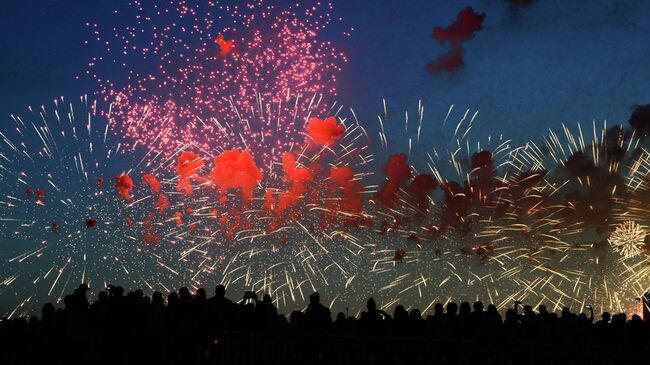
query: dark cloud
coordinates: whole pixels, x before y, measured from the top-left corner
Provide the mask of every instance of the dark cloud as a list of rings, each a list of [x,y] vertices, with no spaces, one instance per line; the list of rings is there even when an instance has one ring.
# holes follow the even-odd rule
[[[411,203],[418,209],[417,216],[423,216],[427,208],[429,195],[438,185],[436,180],[432,176],[425,174],[421,174],[414,178],[410,184],[406,189],[410,196]]]
[[[472,38],[475,32],[480,31],[486,15],[485,13],[477,13],[470,7],[466,7],[458,13],[456,20],[450,25],[444,28],[439,26],[434,28],[432,34],[432,38],[442,43],[451,43],[451,51],[440,55],[435,59],[426,64],[426,68],[428,72],[435,75],[444,72],[454,72],[461,68],[464,64],[462,43]]]
[[[643,138],[647,137],[650,133],[650,103],[645,105],[637,106],[630,117],[629,122],[631,126],[636,133],[639,138]]]
[[[435,59],[430,61],[426,66],[428,72],[435,75],[445,71],[450,73],[455,71],[461,68],[464,64],[462,52],[463,50],[460,44],[454,44],[450,52],[443,54],[439,56]]]
[[[486,13],[477,13],[469,6],[459,12],[455,21],[449,26],[445,28],[438,26],[434,28],[432,35],[434,39],[440,42],[462,42],[472,38],[474,33],[482,29],[482,24],[486,16]]]

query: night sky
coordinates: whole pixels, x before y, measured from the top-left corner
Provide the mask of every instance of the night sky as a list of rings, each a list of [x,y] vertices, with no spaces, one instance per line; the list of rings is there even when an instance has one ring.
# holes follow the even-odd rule
[[[426,109],[422,151],[449,147],[452,130],[465,110],[479,111],[472,133],[473,140],[484,140],[489,136],[504,136],[517,145],[531,139],[539,142],[549,129],[559,130],[562,122],[571,125],[607,120],[608,125],[626,124],[635,106],[650,103],[650,47],[648,43],[650,3],[643,1],[572,1],[550,0],[516,1],[494,0],[472,1],[384,1],[333,1],[335,15],[344,18],[321,36],[333,42],[349,59],[338,76],[336,100],[354,109],[373,137],[378,132],[377,115],[383,114],[382,99],[386,99],[389,113],[396,115],[386,126],[392,153],[404,151],[408,142],[402,132],[404,110],[416,116],[419,99]],[[96,45],[83,45],[88,36],[86,21],[108,24],[122,21],[112,11],[116,6],[114,1],[25,1],[5,3],[0,16],[0,54],[0,113],[3,123],[13,123],[8,116],[22,113],[27,106],[49,105],[59,95],[72,99],[84,94],[93,95],[97,84],[82,75],[90,56],[97,53]],[[439,42],[432,38],[432,28],[449,26],[466,6],[486,15],[481,28],[461,43],[463,64],[453,71],[427,72],[426,64],[450,50],[450,43]],[[26,295],[24,287],[0,288],[0,312],[9,313]],[[15,253],[17,243],[0,238],[0,250]],[[422,166],[426,161],[426,153],[412,156],[411,163]],[[11,276],[15,269],[3,263],[0,273],[3,278]],[[442,124],[450,105],[454,105],[453,122]],[[411,303],[425,308],[431,299],[420,301],[413,295]],[[352,27],[350,38],[340,35]]]

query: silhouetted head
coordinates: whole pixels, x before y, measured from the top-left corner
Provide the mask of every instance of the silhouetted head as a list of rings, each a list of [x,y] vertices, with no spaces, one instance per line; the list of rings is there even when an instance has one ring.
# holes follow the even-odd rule
[[[489,304],[487,308],[487,312],[491,314],[498,314],[498,312],[496,306],[493,304]]]
[[[419,309],[412,309],[409,314],[409,319],[412,320],[421,320],[421,313]]]
[[[79,285],[78,290],[84,294],[88,291],[88,285],[84,283],[83,283]]]
[[[310,303],[312,304],[316,304],[320,303],[320,296],[318,292],[313,292],[309,297]]]
[[[452,315],[456,315],[458,308],[457,304],[453,302],[449,302],[446,307],[446,310],[447,314]]]
[[[480,301],[478,301],[473,304],[473,308],[475,312],[483,312],[484,310],[484,306],[482,302]]]
[[[401,305],[399,305],[395,307],[393,317],[396,320],[401,320],[406,318],[408,314],[404,307]]]
[[[368,299],[367,304],[368,311],[375,311],[376,309],[376,303],[374,299],[372,297]]]
[[[286,316],[283,314],[279,314],[277,317],[278,323],[282,325],[284,325],[288,323]]]
[[[225,286],[220,284],[216,286],[215,291],[215,296],[219,298],[224,298],[225,296]]]
[[[567,317],[567,318],[569,317],[571,313],[570,314],[570,309],[567,307],[563,307],[561,313],[562,313],[562,317]]]
[[[70,307],[73,301],[73,299],[71,295],[66,295],[64,298],[64,304],[67,310]]]
[[[272,299],[270,295],[269,294],[265,294],[262,301],[267,304],[272,304]]]
[[[169,305],[175,305],[178,303],[179,299],[179,297],[177,293],[175,292],[170,292],[168,296],[167,301]]]
[[[106,302],[108,299],[108,293],[105,291],[100,291],[98,295],[98,298],[99,302]]]
[[[293,311],[290,316],[290,323],[295,325],[303,322],[304,314],[300,311]]]
[[[444,308],[442,303],[436,303],[434,307],[434,313],[437,314],[442,314],[444,312]]]
[[[190,299],[191,297],[189,289],[185,287],[183,287],[179,289],[179,298],[184,301],[186,301]]]
[[[525,305],[523,308],[523,313],[526,315],[534,315],[534,313],[533,309],[531,305]]]
[[[154,291],[152,295],[152,302],[155,304],[162,304],[163,302],[163,297],[161,292],[157,291]]]
[[[113,292],[116,297],[122,297],[124,294],[124,288],[120,286],[114,288]]]
[[[201,300],[206,299],[206,292],[204,288],[199,288],[196,293],[196,299]]]
[[[601,319],[605,322],[609,322],[611,319],[611,314],[608,312],[603,312],[601,316]]]
[[[337,313],[336,322],[340,323],[345,321],[345,314],[343,312],[339,312]]]
[[[506,321],[511,322],[516,322],[517,320],[517,313],[515,309],[511,308],[506,311]]]
[[[462,302],[459,308],[459,313],[462,315],[466,315],[470,313],[471,311],[470,304],[467,302]]]
[[[546,306],[544,305],[539,305],[538,308],[538,312],[541,314],[548,314],[548,311]]]
[[[54,305],[51,303],[46,303],[43,307],[41,312],[43,320],[48,319],[54,317],[56,311]]]

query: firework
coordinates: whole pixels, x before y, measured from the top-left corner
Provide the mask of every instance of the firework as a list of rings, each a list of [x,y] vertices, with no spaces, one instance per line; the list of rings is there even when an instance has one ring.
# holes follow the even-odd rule
[[[525,250],[517,247],[510,242],[501,242],[491,237],[481,236],[482,228],[494,224],[496,204],[504,198],[503,190],[507,188],[507,174],[499,175],[498,171],[508,165],[510,141],[501,136],[496,139],[488,138],[486,143],[469,143],[477,112],[463,111],[449,136],[451,142],[447,148],[433,148],[420,142],[431,139],[426,138],[424,107],[419,103],[414,125],[409,133],[409,113],[403,115],[401,132],[408,135],[408,146],[404,146],[405,154],[392,154],[384,167],[386,180],[371,201],[370,211],[381,224],[374,229],[376,243],[368,253],[371,263],[369,284],[379,294],[381,305],[386,309],[398,303],[414,306],[424,306],[423,314],[431,310],[436,302],[444,303],[457,299],[475,299],[498,304],[501,309],[510,304],[513,298],[526,297],[520,292],[523,281],[519,276],[522,270],[521,259]],[[379,118],[379,136],[384,149],[394,149],[398,146],[389,139],[388,127],[390,120],[385,101],[384,112]],[[421,162],[414,152],[428,149],[425,170],[417,167]],[[452,106],[440,122],[445,126],[448,119],[455,117]],[[428,174],[417,172],[428,170]]]
[[[580,124],[577,135],[564,125],[562,135],[551,132],[540,149],[533,140],[520,147],[510,148],[510,141],[499,138],[493,146],[468,143],[476,113],[462,113],[454,131],[450,151],[441,154],[435,148],[428,155],[429,176],[438,182],[442,195],[434,183],[431,193],[426,194],[426,204],[415,203],[410,182],[417,168],[406,163],[421,139],[423,106],[419,105],[416,127],[403,150],[409,153],[384,166],[387,180],[375,201],[376,215],[384,217],[384,225],[376,232],[386,237],[369,254],[372,258],[371,272],[390,280],[375,289],[388,295],[387,303],[420,302],[432,297],[444,302],[456,298],[475,298],[493,302],[503,309],[514,300],[553,303],[553,308],[580,307],[592,302],[605,309],[624,311],[633,304],[633,299],[647,290],[648,257],[640,254],[634,258],[619,257],[603,237],[614,229],[615,224],[632,216],[641,220],[647,219],[644,206],[647,175],[647,156],[638,139],[621,127],[597,129],[594,122],[592,139],[586,139]],[[384,105],[384,116],[380,116],[380,139],[384,148],[394,148],[394,143],[389,143],[385,128],[387,113]],[[636,246],[641,249],[646,235],[637,231]],[[440,288],[451,283],[457,284],[442,296]],[[403,133],[408,133],[409,119],[405,113]],[[452,115],[453,105],[442,123]]]
[[[201,144],[187,143],[166,154],[152,148],[126,149],[110,138],[119,118],[83,98],[77,106],[58,99],[53,110],[42,107],[26,117],[13,116],[14,128],[3,130],[1,183],[7,188],[2,204],[2,222],[16,253],[7,258],[3,287],[20,288],[19,304],[9,314],[23,313],[32,304],[47,298],[59,300],[71,283],[88,282],[94,292],[115,280],[166,292],[183,284],[195,289],[221,283],[234,291],[252,290],[270,293],[280,308],[292,309],[314,290],[329,295],[335,308],[340,301],[360,303],[365,296],[377,294],[383,308],[399,303],[419,305],[426,300],[425,313],[438,301],[474,298],[506,307],[514,300],[553,303],[552,309],[593,303],[605,309],[626,310],[632,297],[647,291],[648,256],[643,253],[648,152],[631,136],[624,134],[622,128],[597,131],[590,142],[564,128],[564,143],[553,131],[545,140],[546,155],[532,142],[513,149],[503,136],[483,143],[468,142],[477,112],[461,112],[448,148],[428,152],[427,173],[419,173],[417,155],[424,130],[424,108],[419,104],[416,125],[409,133],[408,113],[403,120],[404,132],[410,137],[404,151],[377,162],[370,150],[371,139],[353,111],[315,97],[310,103],[315,108],[295,116],[302,126],[292,146],[267,164],[250,150],[271,150],[275,144],[269,139],[253,148],[201,148]],[[379,126],[379,139],[385,151],[398,148],[384,129],[389,121],[386,107]],[[258,110],[272,110],[258,95]],[[455,116],[451,107],[443,121]],[[611,244],[601,237],[607,232]],[[316,108],[326,112],[314,116]]]
[[[647,234],[645,227],[637,224],[633,221],[628,221],[619,225],[610,235],[608,239],[610,243],[620,254],[622,256],[626,258],[631,258],[637,256],[642,252],[645,238]]]
[[[196,283],[219,281],[231,289],[264,291],[271,294],[281,308],[292,308],[292,304],[304,301],[311,291],[341,293],[337,288],[350,285],[360,270],[360,263],[367,243],[359,239],[356,232],[365,225],[368,217],[363,208],[363,196],[368,190],[364,182],[372,156],[367,153],[367,138],[361,126],[334,111],[328,118],[311,118],[307,121],[300,149],[286,151],[280,163],[273,163],[262,172],[247,150],[228,150],[213,156],[212,161],[198,155],[191,160],[206,160],[195,173],[197,183],[190,186],[183,199],[192,210],[191,216],[184,214],[193,223],[178,221],[186,248],[180,253],[182,259],[197,263],[191,280]],[[189,232],[183,227],[194,225],[194,233]]]
[[[637,209],[642,201],[644,155],[640,140],[621,126],[608,128],[606,122],[599,129],[594,121],[590,129],[578,124],[576,132],[563,125],[561,134],[551,131],[544,141],[544,147],[539,147],[535,142],[531,141],[511,152],[511,164],[517,174],[543,173],[543,179],[539,179],[530,188],[541,198],[535,206],[535,217],[541,218],[536,230],[544,239],[535,241],[534,250],[527,255],[538,263],[536,270],[550,282],[554,282],[554,289],[560,296],[557,301],[582,305],[587,302],[593,302],[605,309],[623,311],[633,306],[633,299],[647,290],[649,284],[644,276],[648,269],[648,259],[646,255],[638,255],[633,258],[619,255],[607,238],[633,217],[643,218],[642,210]],[[515,228],[512,224],[492,227],[491,231],[496,237]]]
[[[119,176],[127,177],[136,170],[123,168],[138,165],[137,154],[123,155],[119,144],[111,144],[107,139],[112,125],[100,115],[97,103],[88,101],[86,96],[77,101],[69,103],[62,98],[56,100],[53,108],[29,109],[29,115],[12,115],[12,124],[0,132],[3,140],[1,151],[3,158],[0,180],[3,186],[2,202],[0,207],[6,246],[3,254],[13,254],[7,260],[8,269],[12,272],[4,281],[5,285],[27,285],[20,293],[33,293],[35,303],[46,297],[59,301],[70,285],[85,282],[101,287],[115,279],[142,283],[152,279],[145,267],[152,264],[151,256],[145,257],[140,248],[136,228],[131,226],[142,219],[138,201],[133,201],[129,195],[133,186],[122,186],[121,198],[111,184]]]
[[[246,149],[267,168],[272,160],[279,161],[283,153],[296,145],[303,126],[296,112],[305,111],[319,116],[323,111],[314,106],[320,95],[336,96],[336,76],[347,57],[320,35],[334,22],[333,7],[328,3],[295,3],[287,6],[262,1],[193,3],[182,1],[137,1],[118,11],[129,15],[132,21],[120,26],[87,23],[93,41],[105,50],[90,60],[86,74],[99,84],[98,94],[113,105],[112,113],[118,120],[115,131],[129,149],[142,144],[168,156],[189,143],[213,154],[215,149]]]

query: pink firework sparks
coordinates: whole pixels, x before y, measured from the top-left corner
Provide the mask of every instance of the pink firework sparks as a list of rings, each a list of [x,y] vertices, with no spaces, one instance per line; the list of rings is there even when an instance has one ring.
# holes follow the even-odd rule
[[[232,148],[247,148],[261,164],[267,166],[303,139],[299,134],[308,115],[325,106],[313,101],[323,95],[329,99],[336,95],[336,76],[347,59],[331,42],[322,40],[319,34],[341,18],[334,18],[332,4],[324,3],[280,5],[259,0],[240,5],[214,1],[200,4],[192,1],[131,1],[126,8],[115,12],[126,12],[132,21],[107,27],[91,22],[87,23],[93,39],[103,50],[100,55],[91,58],[85,73],[99,84],[97,93],[112,104],[110,119],[115,133],[131,148],[141,145],[164,154],[172,154],[190,144],[210,152]]]

